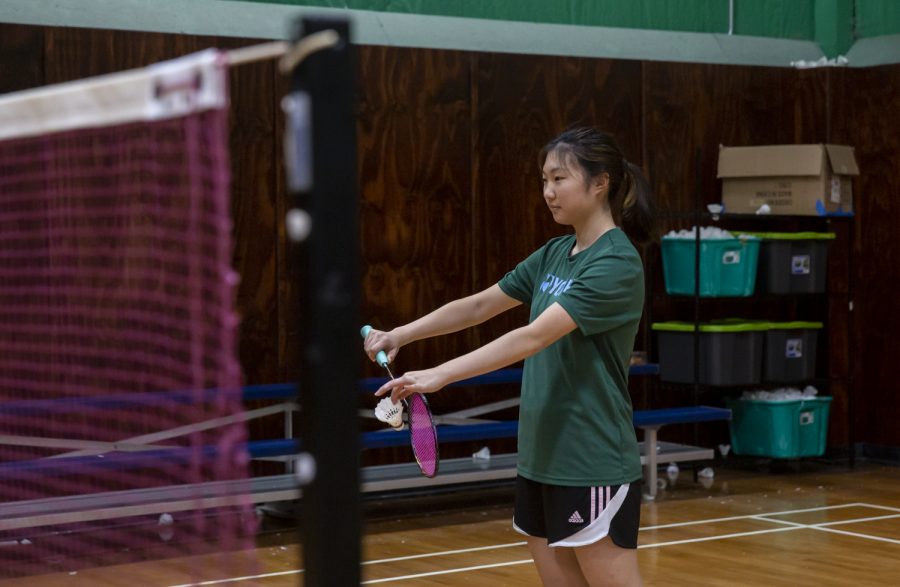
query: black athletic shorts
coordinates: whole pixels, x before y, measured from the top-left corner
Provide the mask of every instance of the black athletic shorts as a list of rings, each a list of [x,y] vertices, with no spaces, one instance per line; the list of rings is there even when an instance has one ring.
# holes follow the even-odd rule
[[[514,517],[514,528],[525,535],[547,539],[550,546],[576,547],[592,544],[607,536],[619,547],[632,549],[637,548],[637,539],[640,522],[641,484],[640,479],[625,485],[590,487],[575,487],[551,485],[537,482],[518,476],[516,482]]]

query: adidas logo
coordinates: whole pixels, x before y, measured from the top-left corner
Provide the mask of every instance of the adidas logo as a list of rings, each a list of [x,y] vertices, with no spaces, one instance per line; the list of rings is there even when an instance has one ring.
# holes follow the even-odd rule
[[[571,523],[576,524],[580,524],[584,523],[584,521],[577,510],[569,517],[568,522]]]

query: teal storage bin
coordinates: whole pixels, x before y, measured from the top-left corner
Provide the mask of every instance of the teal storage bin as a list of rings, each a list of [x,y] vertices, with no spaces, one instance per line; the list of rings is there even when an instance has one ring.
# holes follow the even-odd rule
[[[732,448],[734,454],[778,458],[790,458],[818,456],[824,455],[827,437],[827,429],[831,397],[818,397],[809,399],[784,401],[740,400],[728,399],[727,404],[732,411],[732,418],[729,424]]]
[[[740,238],[722,239],[700,239],[700,297],[747,297],[754,294],[760,245],[760,240],[752,236],[741,236]],[[661,248],[666,292],[670,295],[695,295],[695,259],[696,243],[695,239],[665,236],[662,240]]]

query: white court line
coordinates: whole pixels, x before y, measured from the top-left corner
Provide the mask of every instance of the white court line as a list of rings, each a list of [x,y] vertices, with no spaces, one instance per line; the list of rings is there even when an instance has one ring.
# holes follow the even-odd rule
[[[521,542],[509,543],[479,547],[474,547],[463,549],[427,553],[367,561],[361,562],[361,565],[379,564],[383,563],[440,556],[459,554],[521,546],[526,546],[528,542],[522,541]]]
[[[197,587],[230,583],[245,581],[281,576],[293,575],[303,573],[305,569],[300,569],[298,570],[294,570],[268,573],[264,574],[248,576],[227,578],[227,579],[210,580],[169,586],[170,587]]]
[[[533,559],[528,559],[490,564],[436,571],[411,575],[391,577],[371,580],[362,582],[361,584],[372,584],[399,581],[448,574],[478,570],[501,567],[532,563]]]
[[[661,529],[722,522],[746,519],[756,519],[765,516],[771,516],[788,515],[798,513],[806,513],[810,512],[864,506],[865,504],[854,503],[849,504],[790,510],[758,514],[752,514],[699,520],[675,523],[653,526],[641,527],[640,531]]]
[[[900,514],[889,514],[891,515],[876,516],[865,518],[827,522],[817,524],[813,524],[813,526],[830,526],[846,524],[860,523],[898,518]]]
[[[638,545],[638,549],[651,548],[656,548],[660,547],[720,540],[742,537],[803,529],[805,526],[799,525],[782,528],[774,528],[713,536],[687,539],[666,542]]]
[[[522,541],[519,542],[468,548],[411,555],[366,561],[361,561],[361,565],[383,564],[384,563],[458,554],[459,554],[521,546],[526,546],[528,542]],[[297,570],[283,571],[250,576],[215,580],[210,580],[198,583],[193,583],[169,586],[172,587],[198,587],[236,582],[254,579],[259,579],[303,573],[303,569]]]
[[[899,540],[834,529],[829,526],[895,518],[900,517],[900,508],[863,503],[846,504],[725,517],[644,527],[640,528],[641,531],[750,519],[780,524],[784,527],[713,536],[639,545],[639,549],[679,545],[806,529],[816,530],[885,542],[900,544]],[[897,512],[899,514],[811,524],[803,524],[786,520],[772,519],[771,516],[780,516],[801,513],[851,508],[860,507]],[[371,565],[399,561],[450,555],[520,546],[526,546],[526,541],[427,553],[367,561],[363,561],[360,565]],[[478,570],[531,563],[533,559],[524,559],[514,561],[436,571],[411,575],[377,579],[363,582],[363,584],[381,583]],[[169,587],[200,587],[302,573],[303,569],[243,577],[215,580],[171,586]]]
[[[889,519],[893,519],[900,518],[900,514],[894,514],[890,515],[880,516],[873,517],[820,523],[808,525],[784,520],[768,520],[765,518],[759,518],[772,522],[792,526],[792,529],[810,529],[868,539],[896,544],[900,545],[900,540],[867,534],[835,529],[831,527],[837,525],[859,523]]]
[[[813,529],[832,533],[868,539],[900,545],[900,540],[870,535],[825,527],[813,527]]]
[[[763,515],[753,517],[757,520],[778,523],[814,529],[839,525],[861,523],[900,518],[900,514],[888,514],[890,515],[875,516],[864,518],[857,518],[846,520],[841,520],[808,524],[777,519],[771,519]]]
[[[900,512],[900,508],[887,506],[878,505],[865,503],[861,503],[856,505],[858,505],[872,508],[877,509],[882,509],[896,512]]]

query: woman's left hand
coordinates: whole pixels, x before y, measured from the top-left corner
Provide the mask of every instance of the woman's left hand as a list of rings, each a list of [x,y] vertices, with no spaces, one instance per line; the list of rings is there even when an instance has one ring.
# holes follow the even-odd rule
[[[390,392],[392,402],[396,403],[414,393],[426,394],[440,390],[448,383],[440,374],[436,368],[426,370],[406,372],[400,377],[388,381],[375,392],[375,396],[382,396]]]

